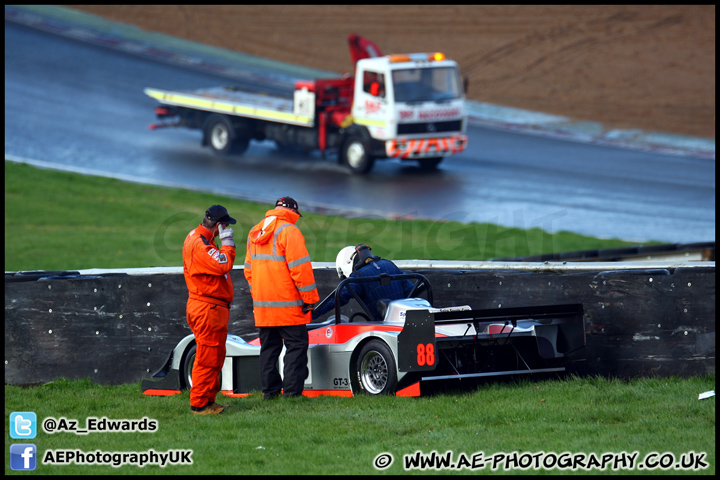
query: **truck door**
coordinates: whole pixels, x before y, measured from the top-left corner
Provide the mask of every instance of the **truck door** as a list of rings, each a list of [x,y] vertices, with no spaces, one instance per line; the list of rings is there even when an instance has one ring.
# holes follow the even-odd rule
[[[361,70],[357,80],[361,84],[356,86],[352,113],[356,123],[367,127],[372,137],[379,140],[385,140],[388,136],[388,130],[387,132],[389,112],[388,101],[386,97],[386,76],[384,72],[369,70]]]

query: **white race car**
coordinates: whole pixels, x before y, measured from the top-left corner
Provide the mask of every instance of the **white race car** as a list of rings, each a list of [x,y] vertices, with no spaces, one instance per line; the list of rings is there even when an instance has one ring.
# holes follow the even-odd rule
[[[422,274],[409,274],[345,279],[322,303],[336,296],[336,313],[323,323],[309,323],[308,375],[304,387],[304,396],[330,395],[349,396],[360,393],[376,395],[420,396],[422,384],[429,382],[477,379],[482,377],[565,371],[565,362],[585,359],[585,327],[582,304],[578,304],[473,310],[468,305],[434,309],[430,283]],[[259,338],[248,342],[235,335],[227,335],[226,358],[221,374],[221,391],[228,396],[245,396],[260,389]],[[415,287],[409,298],[379,303],[384,321],[374,321],[361,299],[350,289],[362,309],[348,317],[341,314],[338,300],[341,291],[353,282],[388,282],[399,279],[416,280]],[[150,395],[172,395],[192,386],[192,370],[196,348],[193,335],[188,335],[178,343],[160,370],[142,384],[143,393]],[[422,289],[427,298],[415,297]],[[279,359],[281,373],[284,350]]]

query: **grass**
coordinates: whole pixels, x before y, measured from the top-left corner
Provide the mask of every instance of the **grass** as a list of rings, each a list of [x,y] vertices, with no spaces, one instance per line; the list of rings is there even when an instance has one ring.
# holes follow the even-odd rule
[[[659,378],[624,381],[599,378],[570,378],[534,382],[524,379],[515,382],[485,384],[474,390],[442,393],[421,398],[381,397],[280,399],[266,403],[259,394],[244,398],[221,398],[232,406],[220,416],[193,416],[189,411],[189,394],[165,397],[142,396],[139,384],[100,387],[89,380],[59,381],[32,388],[5,385],[5,419],[14,411],[35,411],[39,424],[47,417],[74,419],[84,428],[88,417],[139,420],[146,416],[159,422],[154,433],[62,433],[46,434],[41,428],[34,440],[41,459],[47,450],[78,449],[84,452],[164,452],[170,449],[192,450],[193,465],[143,466],[37,465],[37,474],[200,474],[205,475],[248,474],[327,474],[358,475],[420,473],[419,469],[404,470],[405,457],[419,452],[444,454],[450,450],[454,462],[464,453],[469,459],[481,451],[486,459],[501,452],[525,455],[541,452],[595,454],[599,459],[605,453],[638,452],[637,463],[652,453],[671,453],[678,462],[682,454],[703,453],[708,468],[701,470],[600,470],[518,469],[503,461],[497,465],[497,473],[585,473],[602,474],[635,473],[715,473],[715,399],[698,400],[698,394],[714,388],[714,376],[685,379]],[[395,458],[391,466],[379,472],[372,464],[380,453],[389,453]],[[490,462],[481,470],[428,469],[425,473],[491,473]],[[6,421],[6,443],[18,441],[10,439]]]
[[[210,205],[222,203],[239,222],[234,227],[238,258],[244,258],[246,237],[251,227],[262,219],[270,206],[201,192],[135,184],[109,178],[88,176],[42,169],[6,161],[5,166],[5,271],[47,270],[68,270],[94,268],[128,268],[182,265],[181,247],[187,233],[199,223],[204,212]],[[402,220],[380,218],[351,218],[305,212],[298,223],[304,234],[311,258],[317,262],[332,262],[341,247],[367,242],[376,254],[392,259],[476,260],[628,246],[632,243],[614,239],[598,239],[567,232],[549,233],[538,228],[527,230],[477,223],[466,224],[450,221]]]

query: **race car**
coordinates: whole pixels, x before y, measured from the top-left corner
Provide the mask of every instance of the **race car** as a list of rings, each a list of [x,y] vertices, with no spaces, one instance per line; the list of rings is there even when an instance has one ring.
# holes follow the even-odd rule
[[[567,361],[585,359],[585,325],[582,304],[575,304],[474,310],[467,305],[434,309],[431,284],[424,275],[417,273],[345,279],[319,305],[335,296],[335,313],[323,323],[309,323],[308,375],[305,381],[303,396],[332,395],[341,396],[394,394],[400,396],[421,396],[421,384],[429,382],[463,380],[494,376],[562,372]],[[229,396],[245,396],[260,390],[259,338],[249,342],[231,333],[226,340],[226,357],[221,373],[221,392]],[[143,393],[149,395],[172,395],[192,386],[192,371],[196,348],[193,335],[188,335],[177,344],[153,379],[142,381]],[[376,321],[362,300],[349,285],[358,282],[387,282],[406,279],[415,281],[415,287],[406,299],[378,302],[383,321]],[[347,287],[361,308],[349,317],[341,314],[340,293]],[[284,349],[279,360],[279,371],[283,370]]]

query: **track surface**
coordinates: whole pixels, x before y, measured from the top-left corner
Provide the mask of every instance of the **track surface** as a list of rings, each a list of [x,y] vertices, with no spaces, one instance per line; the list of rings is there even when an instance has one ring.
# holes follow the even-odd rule
[[[598,237],[615,237],[633,241],[698,242],[715,240],[715,165],[713,160],[674,157],[562,141],[474,127],[469,129],[470,145],[466,153],[447,159],[436,173],[423,173],[413,163],[379,162],[367,177],[351,176],[333,158],[283,156],[270,144],[254,144],[242,158],[218,158],[200,146],[200,132],[177,129],[147,131],[156,103],[141,93],[146,86],[170,89],[198,88],[228,83],[224,79],[47,34],[5,22],[5,155],[34,159],[68,167],[89,169],[101,172],[271,202],[280,195],[291,195],[309,207],[329,208],[350,214],[487,222],[522,228],[540,227],[550,232],[566,230]]]

